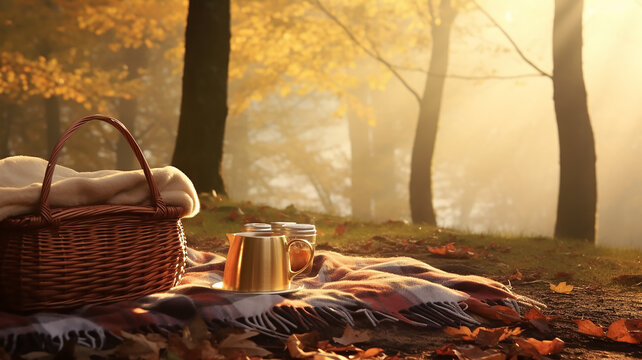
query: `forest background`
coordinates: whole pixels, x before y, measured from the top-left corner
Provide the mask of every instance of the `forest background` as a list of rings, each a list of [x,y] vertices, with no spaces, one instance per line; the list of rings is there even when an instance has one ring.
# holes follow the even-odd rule
[[[441,1],[315,1],[231,1],[231,43],[228,96],[229,115],[226,123],[222,172],[230,199],[313,210],[369,220],[411,219],[408,190],[412,150],[419,109],[417,96],[423,92],[434,43],[434,29],[445,23]],[[437,225],[473,231],[552,236],[555,227],[559,176],[559,150],[551,78],[554,1],[450,1],[452,17],[446,74],[437,74],[444,82],[432,168],[432,195]],[[46,157],[63,129],[84,114],[102,112],[121,119],[136,137],[152,167],[171,164],[179,118],[187,0],[148,0],[75,2],[64,0],[3,0],[0,5],[0,158],[18,154]],[[634,0],[585,0],[583,12],[583,66],[597,157],[597,243],[601,245],[642,248],[642,115],[640,101],[642,44],[642,2]],[[110,128],[98,125],[70,140],[60,163],[83,171],[104,168],[137,168],[128,149]]]

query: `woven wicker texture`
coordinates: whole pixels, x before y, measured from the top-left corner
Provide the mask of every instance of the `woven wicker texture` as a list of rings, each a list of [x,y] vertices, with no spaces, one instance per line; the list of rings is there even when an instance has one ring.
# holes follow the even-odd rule
[[[105,116],[93,115],[77,121],[65,132],[52,152],[44,179],[41,193],[39,213],[7,219],[0,223],[0,306],[6,309],[22,311],[68,308],[84,305],[135,299],[156,292],[167,290],[178,283],[184,271],[186,255],[186,242],[180,218],[185,213],[183,208],[164,205],[147,163],[132,136],[119,121]],[[47,201],[57,157],[65,142],[78,127],[91,120],[104,121],[116,127],[128,141],[144,171],[150,189],[151,207],[135,206],[99,205],[51,210]]]

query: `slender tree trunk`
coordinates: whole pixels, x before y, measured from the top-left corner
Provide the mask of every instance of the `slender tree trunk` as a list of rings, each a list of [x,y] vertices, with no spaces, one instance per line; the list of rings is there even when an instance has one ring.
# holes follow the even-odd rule
[[[432,164],[444,85],[445,77],[431,74],[447,74],[450,39],[450,32],[457,12],[451,7],[451,0],[442,0],[439,13],[440,24],[433,22],[431,30],[433,39],[431,57],[419,114],[411,159],[411,171],[409,189],[411,216],[414,223],[436,224],[435,214],[432,202],[432,186],[431,182]]]
[[[11,150],[10,143],[12,123],[13,123],[15,114],[15,105],[11,104],[7,102],[1,102],[3,108],[0,114],[0,159],[7,157],[11,155]]]
[[[45,107],[45,115],[47,139],[47,147],[44,151],[44,155],[45,154],[47,158],[49,154],[58,141],[61,134],[60,123],[60,99],[56,96],[52,96],[44,99]]]
[[[225,124],[228,110],[227,105],[227,90],[230,43],[230,0],[190,0],[189,5],[185,41],[185,55],[183,81],[183,90],[178,132],[172,164],[186,173],[191,178],[198,192],[207,192],[213,189],[221,195],[226,195],[221,170]]]
[[[358,116],[354,110],[350,109],[347,114],[351,153],[351,187],[350,194],[352,217],[362,220],[371,220],[373,215],[371,205],[373,195],[371,183],[375,180],[371,177],[372,171],[371,140],[369,134],[369,126],[364,118]]]
[[[587,98],[582,67],[582,22],[583,0],[556,0],[553,30],[553,76],[554,100],[558,129],[560,156],[560,177],[557,216],[555,228],[555,237],[562,237],[595,240],[596,211],[597,199],[595,144],[587,106]]]
[[[226,147],[226,162],[229,161],[229,166],[226,173],[226,182],[233,185],[229,185],[227,190],[230,197],[236,201],[249,200],[249,192],[252,185],[250,180],[255,174],[249,172],[251,167],[251,161],[249,149],[251,149],[251,144],[249,136],[250,127],[248,113],[242,113],[232,118],[233,121],[228,122],[227,126],[228,139],[235,139],[232,141],[228,141]]]
[[[123,53],[123,63],[127,66],[128,70],[127,81],[132,81],[140,77],[139,70],[144,67],[147,61],[146,57],[147,53],[146,48],[141,47],[136,49],[125,49]],[[128,99],[120,99],[118,105],[117,111],[119,120],[125,125],[132,134],[136,135],[136,123],[138,112],[138,101],[136,95]],[[120,170],[129,170],[139,167],[133,153],[125,138],[119,135],[116,150],[116,168]]]

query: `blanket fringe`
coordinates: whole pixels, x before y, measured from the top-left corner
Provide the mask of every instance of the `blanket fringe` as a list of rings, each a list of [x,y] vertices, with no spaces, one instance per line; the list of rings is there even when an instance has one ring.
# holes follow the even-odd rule
[[[414,306],[402,312],[404,316],[409,318],[414,321],[422,323],[426,326],[434,328],[440,328],[444,326],[458,326],[463,325],[470,326],[479,325],[479,322],[465,312],[457,303],[441,302],[437,302],[433,303],[426,303]]]
[[[40,344],[41,348],[37,350],[49,352],[54,351],[60,352],[66,343],[74,338],[79,345],[94,349],[103,349],[107,344],[107,333],[102,329],[96,329],[91,331],[79,330],[80,331],[73,330],[61,335],[54,336],[32,333],[19,335],[11,334],[6,337],[0,338],[0,348],[6,351],[10,355],[14,355],[19,351],[25,351],[18,348],[19,344]],[[50,346],[45,346],[46,343]]]
[[[226,322],[231,325],[247,329],[252,329],[269,336],[284,339],[293,333],[302,331],[306,332],[318,328],[326,328],[336,325],[344,326],[349,325],[354,327],[356,325],[355,316],[361,316],[374,327],[383,322],[397,322],[401,321],[418,326],[425,326],[435,328],[440,328],[444,326],[457,326],[461,325],[472,326],[480,325],[478,321],[465,312],[458,303],[442,302],[426,303],[414,306],[395,315],[369,309],[350,310],[341,306],[325,307],[311,307],[297,308],[290,306],[276,307],[260,315],[241,318]]]

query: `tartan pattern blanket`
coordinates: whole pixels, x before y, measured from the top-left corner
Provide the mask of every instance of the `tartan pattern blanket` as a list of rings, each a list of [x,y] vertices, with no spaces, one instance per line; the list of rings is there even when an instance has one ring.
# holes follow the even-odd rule
[[[211,327],[230,326],[255,329],[270,336],[285,337],[292,332],[303,332],[326,326],[350,324],[354,326],[357,319],[362,319],[374,326],[383,321],[403,321],[417,326],[440,327],[446,325],[477,325],[477,320],[466,312],[465,301],[473,298],[489,304],[502,304],[519,312],[518,297],[502,284],[480,276],[464,276],[445,272],[420,261],[406,257],[386,258],[366,258],[345,256],[334,252],[318,251],[315,257],[311,276],[294,281],[304,286],[302,290],[286,295],[263,294],[252,295],[223,292],[212,288],[212,284],[222,280],[225,258],[220,255],[188,249],[188,270],[181,284],[167,292],[155,294],[134,301],[103,305],[91,305],[66,312],[41,312],[29,314],[14,314],[0,311],[0,345],[10,354],[20,353],[28,345],[30,351],[39,350],[50,351],[60,349],[66,340],[74,337],[79,344],[99,349],[109,347],[109,339],[118,341],[120,330],[132,332],[162,332],[181,330],[196,316],[202,317]]]

